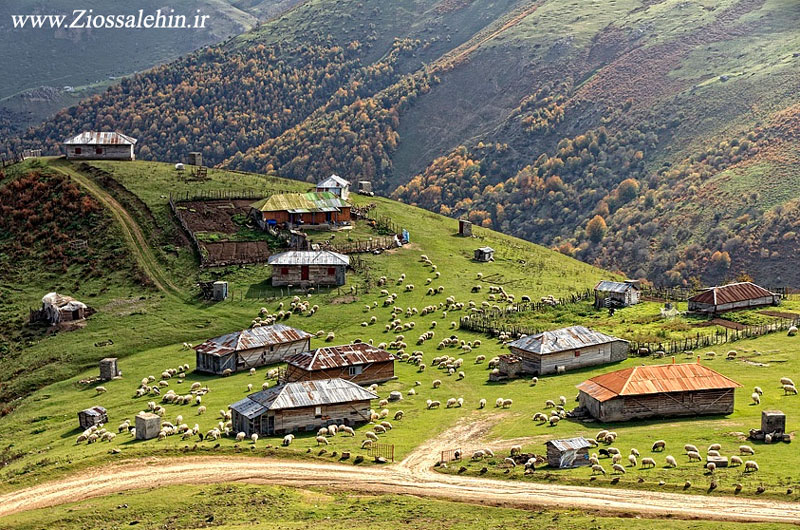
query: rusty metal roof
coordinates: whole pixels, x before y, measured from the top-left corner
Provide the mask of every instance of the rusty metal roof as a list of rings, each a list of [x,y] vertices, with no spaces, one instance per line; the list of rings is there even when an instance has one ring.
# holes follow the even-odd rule
[[[350,204],[330,192],[308,192],[306,193],[296,193],[276,194],[251,204],[251,207],[262,212],[268,212],[285,211],[292,213],[333,212],[338,212],[341,208],[350,207]]]
[[[639,289],[634,283],[628,282],[619,282],[603,280],[598,283],[594,288],[594,290],[602,292],[624,293],[630,289]]]
[[[350,182],[342,178],[335,174],[332,174],[331,176],[323,180],[317,184],[317,188],[343,188],[349,186]]]
[[[270,256],[268,259],[268,265],[311,265],[334,266],[348,266],[350,262],[349,256],[331,251],[287,251]]]
[[[319,348],[312,351],[303,352],[291,356],[286,359],[287,363],[307,371],[322,370],[380,362],[394,361],[394,356],[389,352],[365,343],[358,343],[345,345]]]
[[[277,410],[326,405],[378,399],[378,395],[352,382],[340,378],[286,383],[252,394],[229,407],[250,419],[259,416],[270,410]]]
[[[64,145],[133,145],[137,143],[137,139],[131,137],[117,132],[102,132],[86,131],[64,141]]]
[[[312,334],[281,324],[276,324],[269,326],[264,326],[247,329],[207,340],[194,348],[197,352],[210,355],[221,356],[235,352],[268,346],[294,342],[311,338]]]
[[[549,354],[619,341],[628,342],[623,339],[611,336],[580,326],[573,326],[551,331],[547,331],[537,334],[524,336],[510,343],[508,347],[515,347],[533,353],[542,355]]]
[[[565,439],[548,440],[544,445],[552,445],[560,451],[577,450],[592,447],[590,443],[584,437],[577,437],[573,438]]]
[[[725,304],[772,296],[778,296],[769,291],[751,282],[739,282],[722,286],[718,286],[710,288],[690,298],[689,301],[700,303],[715,305]]]
[[[743,386],[738,383],[699,363],[684,363],[633,367],[604,374],[591,378],[578,385],[577,388],[599,401],[606,401],[618,396],[627,396],[705,390],[730,389]]]

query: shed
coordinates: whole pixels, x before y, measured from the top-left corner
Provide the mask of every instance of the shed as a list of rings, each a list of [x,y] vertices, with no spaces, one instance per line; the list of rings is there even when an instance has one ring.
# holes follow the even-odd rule
[[[521,337],[509,344],[510,351],[522,360],[522,365],[519,369],[521,373],[533,375],[543,375],[585,367],[621,361],[627,358],[629,348],[628,341],[580,326],[573,326]]]
[[[83,132],[63,142],[66,152],[66,158],[72,160],[102,159],[111,160],[135,160],[134,147],[137,142],[135,138],[116,132]]]
[[[776,433],[781,434],[785,432],[786,422],[786,416],[782,411],[774,410],[763,410],[761,420],[761,430],[765,433]]]
[[[674,364],[638,366],[603,374],[589,379],[578,385],[580,406],[596,419],[604,422],[625,421],[644,418],[692,416],[715,414],[729,414],[733,412],[734,402],[734,391],[740,384],[699,363]]]
[[[112,380],[120,375],[120,372],[118,368],[118,358],[103,358],[99,363],[100,379],[104,381]]]
[[[350,224],[351,218],[351,205],[344,200],[330,192],[310,192],[306,193],[296,193],[276,194],[251,204],[251,215],[260,227],[264,229],[275,226],[280,226],[290,228],[305,228],[328,229]]]
[[[459,219],[459,230],[458,235],[464,237],[472,237],[472,222],[465,219]]]
[[[548,464],[551,468],[562,469],[589,465],[589,448],[593,446],[583,437],[577,437],[575,438],[550,440],[545,443],[547,451],[547,456]]]
[[[95,425],[104,424],[108,422],[107,410],[101,406],[95,406],[78,412],[78,416],[80,427],[85,430]]]
[[[225,301],[228,297],[228,281],[215,281],[212,285],[212,299],[215,301]]]
[[[350,191],[350,182],[332,173],[332,175],[316,184],[316,192],[329,192],[339,197],[344,200],[348,199]]]
[[[196,352],[196,369],[201,372],[221,374],[226,370],[233,372],[280,362],[285,358],[296,353],[310,349],[311,334],[282,324],[269,325],[247,329],[207,340],[194,348]]]
[[[373,194],[373,187],[371,181],[358,181],[358,192],[362,194],[369,195]]]
[[[336,286],[344,285],[346,281],[346,270],[350,263],[349,256],[331,251],[289,251],[273,255],[268,258],[268,263],[272,268],[272,286],[279,286],[288,285],[299,286],[321,285]]]
[[[345,345],[319,348],[314,350],[298,353],[287,358],[286,381],[291,382],[308,380],[342,378],[362,385],[388,381],[394,377],[394,362],[395,358],[390,352],[365,343],[358,343]]]
[[[203,166],[202,156],[202,152],[190,152],[188,155],[188,164],[195,166]]]
[[[377,395],[352,382],[339,378],[286,383],[249,395],[244,399],[231,405],[233,427],[236,432],[244,432],[248,435],[255,433],[267,435],[280,434],[303,430],[313,431],[321,427],[333,424],[344,424],[350,426],[370,421],[370,404],[372,399],[378,399]]]
[[[733,310],[755,307],[780,305],[781,294],[773,293],[751,282],[739,282],[720,286],[712,287],[688,299],[688,307],[689,311],[712,314]]]
[[[494,253],[495,251],[492,247],[486,246],[475,249],[474,254],[474,260],[481,262],[489,262],[494,261]]]
[[[626,280],[622,282],[603,280],[594,287],[595,307],[625,307],[639,303],[639,286],[637,280]]]
[[[82,320],[86,318],[88,307],[83,303],[69,296],[59,294],[55,292],[50,292],[42,298],[42,313],[47,321],[53,325],[61,323]]]
[[[156,414],[148,412],[141,412],[135,416],[135,424],[136,434],[135,438],[138,440],[149,440],[157,437],[161,429],[161,417]]]

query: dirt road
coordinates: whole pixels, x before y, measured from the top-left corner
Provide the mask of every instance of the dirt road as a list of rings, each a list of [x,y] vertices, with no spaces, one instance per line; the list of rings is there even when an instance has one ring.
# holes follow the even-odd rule
[[[400,463],[383,467],[357,467],[353,465],[214,456],[164,459],[157,458],[125,462],[83,472],[66,479],[46,483],[0,496],[0,516],[77,501],[127,490],[170,484],[205,484],[225,482],[242,482],[303,487],[315,486],[369,493],[407,494],[455,501],[530,509],[553,508],[576,508],[601,514],[749,522],[778,522],[798,524],[800,520],[800,505],[763,499],[688,495],[670,493],[568,486],[518,481],[504,481],[440,474],[430,469],[442,448],[475,446],[489,427],[479,422],[462,422],[458,426],[427,442]]]

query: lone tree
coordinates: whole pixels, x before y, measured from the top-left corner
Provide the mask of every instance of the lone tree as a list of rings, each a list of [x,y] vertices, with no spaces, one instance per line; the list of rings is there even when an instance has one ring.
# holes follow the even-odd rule
[[[607,230],[607,226],[602,216],[596,215],[587,223],[586,230],[586,235],[592,243],[597,243],[601,241],[605,235]]]

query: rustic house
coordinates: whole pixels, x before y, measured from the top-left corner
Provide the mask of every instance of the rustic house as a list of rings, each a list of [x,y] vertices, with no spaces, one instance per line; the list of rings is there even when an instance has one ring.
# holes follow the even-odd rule
[[[268,258],[268,263],[272,268],[272,286],[279,286],[287,285],[298,286],[323,285],[332,286],[344,285],[346,281],[346,271],[351,259],[346,255],[330,251],[288,251],[273,255]]]
[[[621,282],[602,280],[594,287],[595,307],[599,308],[604,307],[625,307],[639,303],[639,288],[638,281],[634,280],[628,280]]]
[[[84,132],[63,142],[67,159],[84,160],[96,159],[117,160],[135,160],[134,147],[137,142],[137,139],[115,132]]]
[[[237,432],[244,432],[248,435],[255,433],[267,435],[282,434],[301,430],[310,431],[333,424],[344,424],[349,426],[370,421],[370,404],[372,399],[378,399],[377,395],[356,384],[340,378],[286,383],[249,395],[244,399],[231,405],[233,429]]]
[[[44,319],[52,325],[63,323],[83,320],[87,317],[88,307],[83,303],[71,297],[52,292],[45,295],[42,299],[42,305],[41,314]]]
[[[506,363],[501,362],[498,367],[501,373],[513,373],[517,375],[545,375],[590,366],[620,361],[628,357],[628,341],[579,326],[565,328],[524,336],[509,344],[511,354],[506,359]],[[511,368],[511,364],[517,365]]]
[[[721,286],[712,287],[688,299],[688,307],[689,311],[712,314],[739,309],[763,306],[779,305],[781,298],[780,294],[773,293],[751,282],[739,282]]]
[[[276,194],[251,204],[251,215],[261,228],[277,227],[312,229],[333,229],[345,225],[349,225],[351,220],[351,205],[331,192],[310,192],[304,193]]]
[[[329,192],[344,200],[348,199],[350,191],[350,182],[334,174],[331,175],[331,176],[317,183],[316,188],[316,192]]]
[[[474,260],[481,262],[489,262],[494,261],[494,254],[495,250],[491,247],[487,246],[475,249],[474,254]]]
[[[221,374],[226,370],[234,372],[280,362],[287,357],[310,348],[311,335],[305,332],[282,324],[269,325],[247,329],[207,340],[194,348],[196,352],[196,371]]]
[[[101,406],[95,406],[78,412],[78,416],[80,427],[85,430],[95,425],[104,424],[108,422],[108,417],[106,409]]]
[[[578,385],[580,406],[593,417],[604,422],[625,421],[644,418],[689,416],[732,413],[734,405],[734,391],[740,384],[699,363],[674,364],[633,367],[596,376]]]
[[[582,466],[589,465],[589,448],[593,446],[583,437],[577,437],[575,438],[550,440],[546,442],[547,459],[549,467],[556,469],[572,468]]]
[[[363,385],[388,381],[394,377],[394,356],[389,352],[365,343],[358,343],[339,346],[325,347],[299,353],[287,358],[286,381],[291,382],[312,380],[340,378]]]

